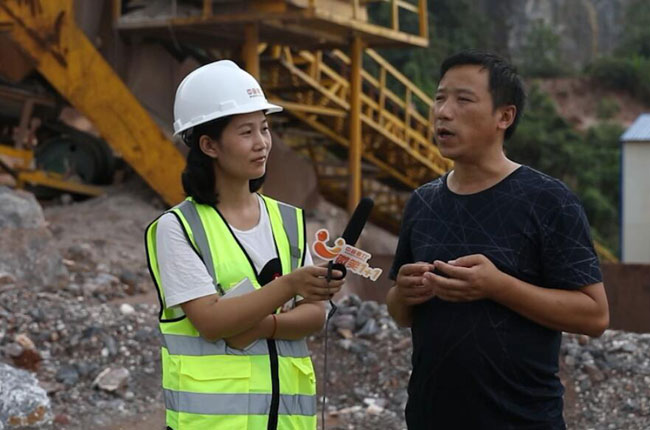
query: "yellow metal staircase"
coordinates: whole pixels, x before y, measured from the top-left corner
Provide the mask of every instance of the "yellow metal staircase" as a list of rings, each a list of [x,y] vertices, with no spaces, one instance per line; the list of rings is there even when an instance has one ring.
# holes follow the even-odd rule
[[[350,210],[362,195],[372,196],[376,202],[373,221],[395,232],[399,224],[403,206],[411,189],[449,170],[451,164],[442,158],[432,142],[431,99],[371,49],[361,49],[365,46],[397,47],[424,46],[428,44],[427,0],[265,0],[188,2],[180,1],[146,6],[140,10],[117,14],[116,27],[125,36],[163,40],[204,52],[202,59],[220,59],[225,49],[233,59],[240,51],[242,63],[252,74],[261,78],[263,87],[274,103],[282,104],[300,125],[282,136],[284,140],[311,157],[317,172],[322,193],[330,200]],[[367,4],[383,1],[389,22],[379,24],[369,17]],[[320,144],[314,144],[315,138],[302,139],[305,131],[316,131]],[[369,66],[359,72],[359,62]],[[350,57],[340,50],[351,48]]]
[[[367,65],[362,72],[361,117],[362,126],[363,194],[375,200],[375,222],[393,231],[397,229],[405,200],[412,189],[442,174],[451,168],[451,161],[442,158],[432,139],[433,127],[431,113],[433,101],[372,49],[365,49],[363,62]],[[298,51],[285,47],[275,46],[263,53],[263,86],[273,102],[281,105],[304,125],[328,138],[317,143],[312,139],[292,138],[291,133],[285,133],[287,142],[310,157],[316,169],[322,193],[329,199],[344,206],[348,183],[348,171],[344,162],[349,145],[350,77],[350,58],[339,50],[310,52],[305,50]]]

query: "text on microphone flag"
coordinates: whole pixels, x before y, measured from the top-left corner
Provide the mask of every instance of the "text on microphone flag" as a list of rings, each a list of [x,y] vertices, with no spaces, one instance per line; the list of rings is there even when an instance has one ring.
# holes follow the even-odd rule
[[[378,279],[382,272],[381,268],[371,268],[367,262],[371,258],[371,254],[353,246],[345,243],[345,239],[340,237],[335,240],[333,248],[327,245],[330,236],[327,229],[319,229],[315,235],[315,241],[312,246],[312,250],[315,255],[324,260],[329,261],[334,260],[335,263],[342,264],[351,272],[374,281]]]

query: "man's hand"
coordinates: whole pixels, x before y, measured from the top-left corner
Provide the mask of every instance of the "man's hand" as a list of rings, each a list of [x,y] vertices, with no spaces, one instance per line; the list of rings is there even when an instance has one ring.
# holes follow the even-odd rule
[[[498,288],[505,274],[496,268],[488,258],[480,254],[476,254],[458,258],[447,263],[436,260],[433,264],[435,269],[448,277],[429,272],[424,274],[423,284],[438,297],[444,300],[454,302],[464,302],[490,298],[493,291]]]
[[[427,272],[433,269],[433,264],[421,262],[402,265],[396,278],[396,299],[405,305],[410,306],[421,304],[431,299],[434,295],[433,287],[424,283],[424,277]]]

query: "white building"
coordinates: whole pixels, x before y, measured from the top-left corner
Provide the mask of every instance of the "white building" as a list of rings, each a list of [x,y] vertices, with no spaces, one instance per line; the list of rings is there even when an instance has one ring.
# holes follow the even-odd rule
[[[641,114],[621,137],[622,153],[622,194],[622,200],[621,204],[622,214],[621,237],[622,263],[650,263],[650,114]]]

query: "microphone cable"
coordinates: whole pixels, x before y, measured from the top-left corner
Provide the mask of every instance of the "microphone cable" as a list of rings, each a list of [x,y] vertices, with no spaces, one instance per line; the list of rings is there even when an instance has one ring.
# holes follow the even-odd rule
[[[343,232],[342,237],[347,245],[354,246],[357,241],[374,205],[374,201],[367,197],[365,197],[360,200]],[[331,308],[327,316],[325,326],[324,349],[324,375],[321,418],[322,430],[325,430],[325,404],[327,396],[328,372],[327,366],[328,358],[328,345],[329,323],[330,319],[337,312],[337,307],[332,300],[332,295],[330,295],[329,301]],[[346,277],[347,271],[344,263],[335,262],[338,260],[329,260],[327,270],[326,281],[328,285],[331,280],[340,280]],[[341,272],[341,277],[335,277],[332,274],[333,269]]]
[[[323,382],[323,390],[321,410],[321,429],[325,430],[325,410],[327,394],[328,376],[327,361],[328,363],[328,344],[329,322],[331,318],[336,312],[338,308],[333,302],[331,296],[329,300],[331,307],[327,315],[325,326],[324,344],[323,349],[324,347]],[[335,265],[332,260],[328,262],[326,279],[329,288],[329,282],[333,279],[337,279],[332,277],[332,271]],[[345,276],[344,272],[343,276]]]

